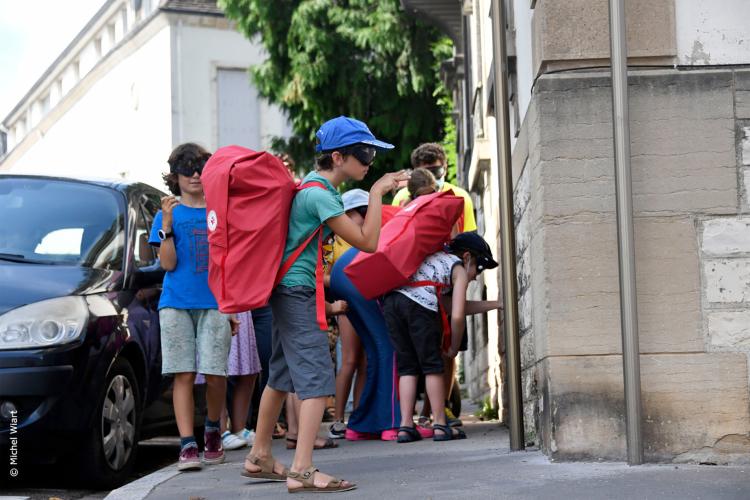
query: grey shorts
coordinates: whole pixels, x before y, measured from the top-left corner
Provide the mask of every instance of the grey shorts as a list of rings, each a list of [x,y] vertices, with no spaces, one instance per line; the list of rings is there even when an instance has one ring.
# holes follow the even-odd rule
[[[159,311],[161,333],[162,373],[167,374],[190,372],[226,376],[228,356],[231,343],[231,327],[228,316],[215,309],[186,310],[171,308],[164,308]]]
[[[279,285],[273,293],[270,302],[273,312],[272,354],[269,364],[269,374],[268,385],[274,389],[285,392],[295,392],[301,400],[329,396],[335,394],[335,379],[334,368],[330,353],[327,332],[320,330],[316,318],[316,302],[315,289],[303,286],[287,287]]]

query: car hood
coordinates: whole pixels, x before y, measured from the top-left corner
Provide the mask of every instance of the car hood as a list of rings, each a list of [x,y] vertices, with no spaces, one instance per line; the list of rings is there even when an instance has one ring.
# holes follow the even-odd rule
[[[106,291],[121,273],[104,270],[70,266],[49,265],[0,262],[0,314],[24,305],[52,298],[71,295],[86,295]]]

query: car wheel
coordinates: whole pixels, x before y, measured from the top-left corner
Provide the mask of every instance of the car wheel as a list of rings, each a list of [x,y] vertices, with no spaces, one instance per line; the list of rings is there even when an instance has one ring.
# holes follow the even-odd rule
[[[106,378],[105,389],[99,400],[95,417],[95,423],[88,436],[88,444],[83,457],[83,471],[85,480],[105,488],[113,488],[125,482],[132,471],[135,461],[140,422],[140,392],[137,379],[129,362],[124,359],[117,359]]]

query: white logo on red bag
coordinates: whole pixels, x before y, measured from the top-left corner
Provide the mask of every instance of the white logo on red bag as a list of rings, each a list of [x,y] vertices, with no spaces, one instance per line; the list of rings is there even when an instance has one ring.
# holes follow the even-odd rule
[[[212,210],[208,213],[207,218],[207,226],[209,230],[213,232],[216,228],[218,224],[218,219],[215,211],[213,210]]]

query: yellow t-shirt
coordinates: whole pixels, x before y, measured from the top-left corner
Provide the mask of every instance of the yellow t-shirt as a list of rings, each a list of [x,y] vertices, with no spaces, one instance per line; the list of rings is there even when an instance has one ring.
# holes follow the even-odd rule
[[[333,264],[347,251],[353,247],[351,245],[340,238],[336,236],[334,239],[332,255],[332,260],[331,264]]]
[[[441,191],[453,190],[456,195],[464,198],[464,218],[463,231],[468,232],[477,230],[473,204],[472,200],[468,192],[461,188],[445,182],[442,187]],[[410,194],[407,188],[403,188],[396,194],[391,205],[399,207],[408,202],[410,198]]]

